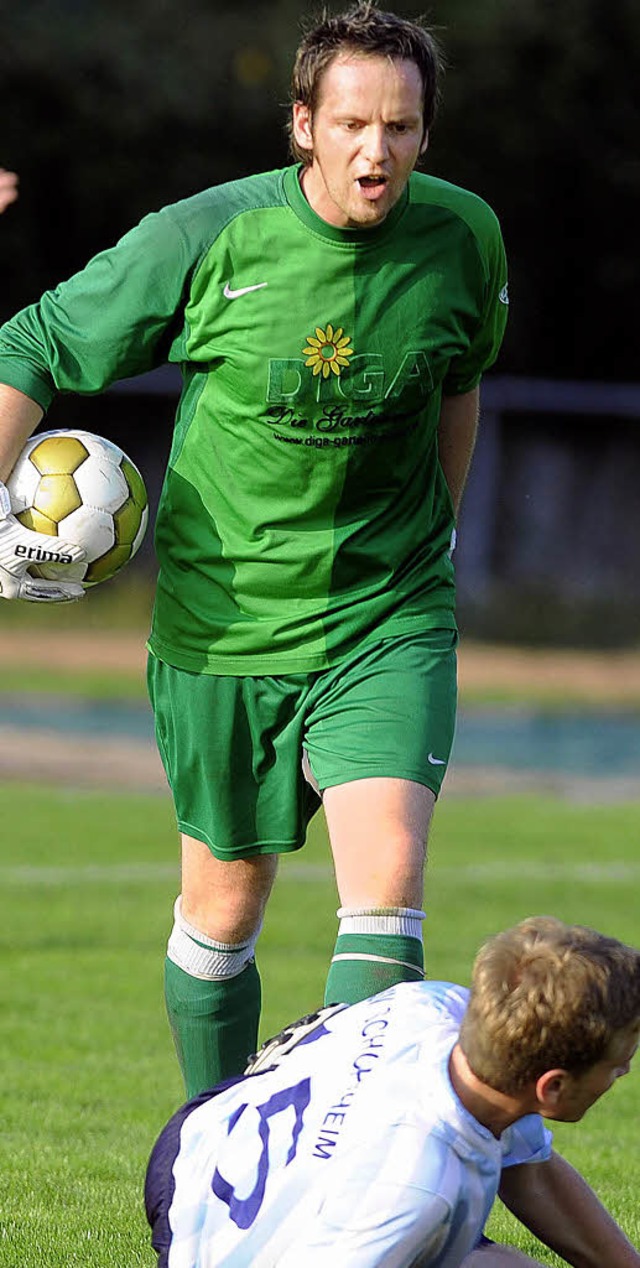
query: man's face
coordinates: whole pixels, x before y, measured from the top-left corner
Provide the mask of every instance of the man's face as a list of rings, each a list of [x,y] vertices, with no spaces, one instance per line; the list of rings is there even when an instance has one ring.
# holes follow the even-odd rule
[[[426,149],[427,137],[423,135],[422,81],[417,65],[411,60],[393,60],[378,56],[339,54],[329,65],[322,78],[318,103],[312,116],[308,106],[296,103],[293,110],[294,135],[298,145],[312,153],[312,164],[303,171],[302,186],[311,207],[328,223],[341,228],[368,228],[380,224],[399,199],[420,154]]]
[[[606,1057],[579,1075],[571,1075],[565,1072],[564,1079],[552,1112],[548,1113],[543,1111],[544,1116],[555,1120],[572,1122],[579,1121],[590,1107],[606,1092],[611,1088],[616,1080],[629,1072],[631,1061],[638,1048],[640,1032],[640,1024],[619,1033],[613,1039]]]

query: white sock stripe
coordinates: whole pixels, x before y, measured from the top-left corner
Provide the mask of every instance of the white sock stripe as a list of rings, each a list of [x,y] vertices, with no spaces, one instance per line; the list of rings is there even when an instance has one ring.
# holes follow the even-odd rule
[[[426,919],[426,913],[421,909],[415,909],[403,907],[373,907],[353,908],[341,907],[337,911],[338,918],[349,916],[386,915],[407,916],[422,920]]]
[[[216,981],[232,978],[238,975],[253,957],[253,945],[228,949],[203,947],[193,940],[183,928],[174,924],[167,946],[167,955],[170,960],[190,976],[203,980]]]
[[[422,937],[421,925],[426,913],[412,909],[399,908],[383,909],[352,909],[340,908],[337,913],[340,919],[339,934],[381,935],[410,937],[420,941]]]
[[[332,963],[336,963],[340,961],[367,961],[398,965],[411,970],[415,972],[420,978],[424,978],[424,971],[418,966],[412,963],[399,960],[387,957],[361,953],[354,953],[352,954],[343,953],[332,956]]]
[[[238,944],[230,944],[218,942],[191,925],[182,915],[182,902],[180,894],[174,905],[174,924],[167,946],[167,955],[170,960],[190,976],[203,980],[216,981],[236,977],[252,959],[261,925],[251,937]]]

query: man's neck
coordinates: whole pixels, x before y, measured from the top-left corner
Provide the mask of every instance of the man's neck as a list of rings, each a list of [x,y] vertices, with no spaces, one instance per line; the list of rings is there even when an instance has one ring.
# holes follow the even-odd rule
[[[477,1078],[471,1069],[459,1045],[455,1044],[449,1060],[449,1074],[454,1091],[465,1108],[479,1123],[485,1127],[497,1138],[514,1122],[528,1113],[536,1111],[537,1103],[529,1092],[518,1096],[510,1096],[491,1087]]]

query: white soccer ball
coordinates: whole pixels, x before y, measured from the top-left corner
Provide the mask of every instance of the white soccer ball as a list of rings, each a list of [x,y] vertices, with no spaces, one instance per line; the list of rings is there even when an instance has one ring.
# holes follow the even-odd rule
[[[111,441],[82,430],[57,430],[34,435],[26,444],[7,482],[12,512],[25,527],[83,547],[87,553],[84,563],[66,565],[35,561],[28,570],[31,575],[51,580],[62,579],[81,582],[85,587],[93,586],[111,577],[134,557],[143,539],[148,521],[148,500],[144,481],[138,469],[119,447]]]

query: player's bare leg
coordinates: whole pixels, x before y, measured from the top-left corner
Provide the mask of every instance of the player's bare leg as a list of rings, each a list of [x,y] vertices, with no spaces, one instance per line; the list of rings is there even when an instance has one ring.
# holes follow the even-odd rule
[[[413,781],[389,778],[369,778],[350,782],[326,789],[323,799],[333,854],[340,899],[344,906],[366,905],[401,905],[419,908],[422,904],[427,838],[435,800],[432,790]]]
[[[205,844],[183,834],[182,839],[182,894],[176,905],[175,922],[168,947],[165,984],[168,1013],[189,1098],[225,1078],[242,1073],[248,1057],[256,1049],[261,997],[260,981],[253,952],[277,869],[277,855],[265,855],[225,862],[215,858]]]
[[[325,1002],[355,1002],[400,981],[418,981],[424,976],[421,926],[426,843],[435,800],[433,791],[413,781],[391,778],[369,778],[325,789],[324,802],[341,905],[339,934],[325,992]]]
[[[278,855],[260,855],[228,861],[218,860],[205,844],[182,833],[182,911],[185,919],[211,938],[224,942],[239,942],[259,930],[277,870]]]

